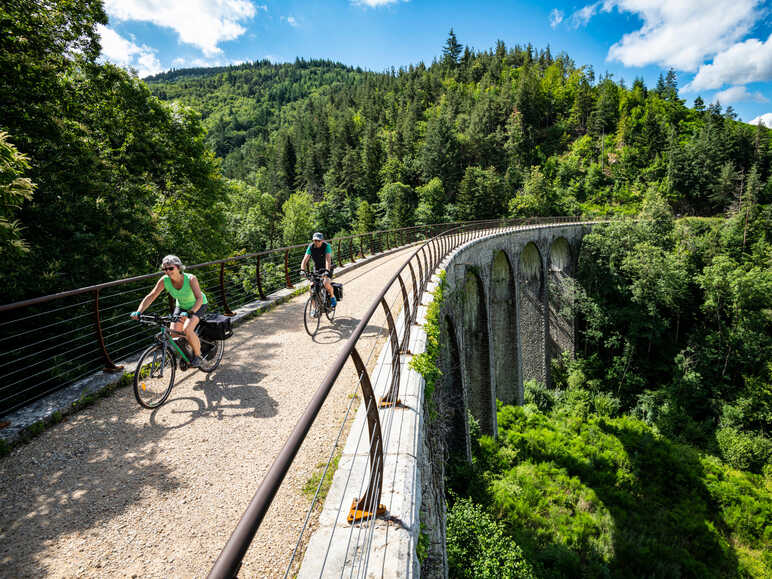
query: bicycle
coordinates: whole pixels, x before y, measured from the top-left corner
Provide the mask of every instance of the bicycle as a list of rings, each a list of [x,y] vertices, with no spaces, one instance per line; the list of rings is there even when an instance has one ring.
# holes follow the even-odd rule
[[[310,283],[310,295],[305,305],[304,312],[304,322],[305,328],[308,334],[313,337],[318,330],[323,312],[331,323],[335,316],[335,309],[331,305],[330,298],[323,284],[323,276],[328,270],[323,270],[319,272],[304,272]]]
[[[134,392],[137,403],[146,408],[157,408],[166,401],[173,387],[178,362],[181,371],[188,370],[193,355],[192,350],[184,337],[180,337],[178,342],[172,334],[181,335],[171,330],[170,324],[182,320],[181,316],[168,315],[164,316],[141,314],[138,321],[145,324],[159,326],[162,330],[154,336],[155,343],[146,349],[139,358],[134,376]],[[201,335],[202,324],[200,322],[195,330],[200,340],[202,362],[198,369],[207,373],[216,369],[222,360],[224,349],[223,340],[211,340]]]

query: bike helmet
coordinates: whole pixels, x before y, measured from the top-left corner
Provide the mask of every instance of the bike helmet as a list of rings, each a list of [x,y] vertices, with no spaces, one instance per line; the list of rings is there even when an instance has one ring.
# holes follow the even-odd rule
[[[185,267],[182,263],[179,257],[175,255],[166,255],[162,260],[162,267],[165,266],[172,265],[176,266],[180,271],[184,271]]]
[[[313,235],[312,240],[316,241],[317,240],[323,240],[324,238],[323,234],[320,232],[315,232]]]

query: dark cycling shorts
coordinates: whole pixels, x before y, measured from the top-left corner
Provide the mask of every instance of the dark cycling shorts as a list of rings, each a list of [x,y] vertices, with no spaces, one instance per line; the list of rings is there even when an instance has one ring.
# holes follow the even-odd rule
[[[326,270],[325,275],[324,273],[323,277],[327,277],[332,280],[333,276],[334,266],[333,266],[328,270]],[[315,269],[315,272],[319,271],[317,272],[325,271],[323,267],[322,269],[318,270]]]
[[[195,315],[199,317],[200,321],[207,310],[208,304],[202,304],[198,311],[195,312],[181,309],[179,306],[175,307],[174,314],[175,316],[179,316],[182,311],[188,311],[188,315]]]

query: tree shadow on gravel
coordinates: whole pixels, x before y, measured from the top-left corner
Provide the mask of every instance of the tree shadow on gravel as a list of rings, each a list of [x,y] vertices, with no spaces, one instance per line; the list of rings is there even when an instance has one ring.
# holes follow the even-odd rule
[[[130,389],[126,388],[85,411],[48,430],[29,443],[20,447],[0,461],[0,577],[46,577],[53,571],[38,560],[39,554],[68,534],[78,532],[88,534],[119,516],[142,497],[154,494],[164,494],[179,488],[181,484],[159,457],[163,447],[157,444],[166,431],[151,424],[138,424],[131,422],[140,410],[134,401]],[[103,553],[73,553],[73,560],[82,560],[87,567],[89,558],[103,556]],[[75,428],[82,432],[77,437],[69,435]],[[107,404],[110,411],[103,412]]]
[[[331,344],[343,341],[349,339],[356,328],[361,321],[361,319],[346,316],[341,318],[336,317],[334,321],[330,322],[326,325],[323,323],[327,320],[324,319],[316,335],[312,338],[315,343],[322,344]],[[380,331],[386,332],[382,328],[376,325],[367,325],[364,330],[362,336],[369,336],[376,335]]]

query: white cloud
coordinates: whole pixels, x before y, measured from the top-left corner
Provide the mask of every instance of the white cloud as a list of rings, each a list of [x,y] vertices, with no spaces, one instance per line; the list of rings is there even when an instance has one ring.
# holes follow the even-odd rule
[[[713,98],[713,102],[717,101],[724,104],[755,101],[756,102],[768,102],[770,101],[759,92],[750,93],[745,86],[734,86],[717,93]]]
[[[254,17],[257,8],[247,0],[219,0],[215,2],[208,0],[105,0],[105,10],[111,18],[121,21],[139,21],[150,22],[158,26],[170,28],[176,31],[181,42],[195,46],[201,49],[205,55],[210,57],[222,52],[218,46],[220,42],[236,39],[244,33],[245,29],[240,23]]]
[[[549,17],[550,23],[551,28],[555,29],[564,19],[564,13],[557,9],[553,9],[550,13]]]
[[[594,4],[588,5],[574,12],[571,17],[571,24],[574,28],[586,25],[589,21],[597,12],[601,4],[599,1]]]
[[[290,26],[294,27],[298,27],[299,25],[295,17],[291,16],[286,17],[282,16],[281,19],[282,21],[286,21]]]
[[[764,43],[756,39],[750,39],[734,45],[716,56],[711,64],[702,65],[691,83],[685,89],[693,91],[719,88],[727,84],[744,84],[754,82],[764,82],[772,80],[772,34]]]
[[[144,45],[140,46],[121,36],[113,30],[98,24],[98,31],[101,37],[102,55],[106,60],[124,68],[135,68],[140,78],[159,73],[163,70],[153,48]]]
[[[637,14],[644,22],[643,27],[639,30],[623,36],[622,40],[610,48],[608,58],[618,60],[629,66],[643,66],[655,63],[686,71],[694,71],[710,56],[726,50],[748,33],[759,16],[756,9],[760,0],[607,0],[603,10],[610,10],[612,6],[622,11]]]
[[[617,60],[628,66],[640,67],[655,64],[685,71],[696,71],[709,57],[727,50],[747,34],[761,15],[758,9],[764,0],[604,0],[584,7],[573,14],[570,20],[576,25],[584,25],[600,10],[608,12],[616,8],[619,12],[636,14],[643,22],[640,29],[624,35],[621,40],[611,47],[608,54],[609,60]]]
[[[761,115],[748,122],[752,125],[756,125],[760,122],[764,124],[768,128],[772,127],[772,111]]]
[[[397,3],[401,0],[352,0],[351,4],[358,5],[362,5],[374,8],[391,4]]]

